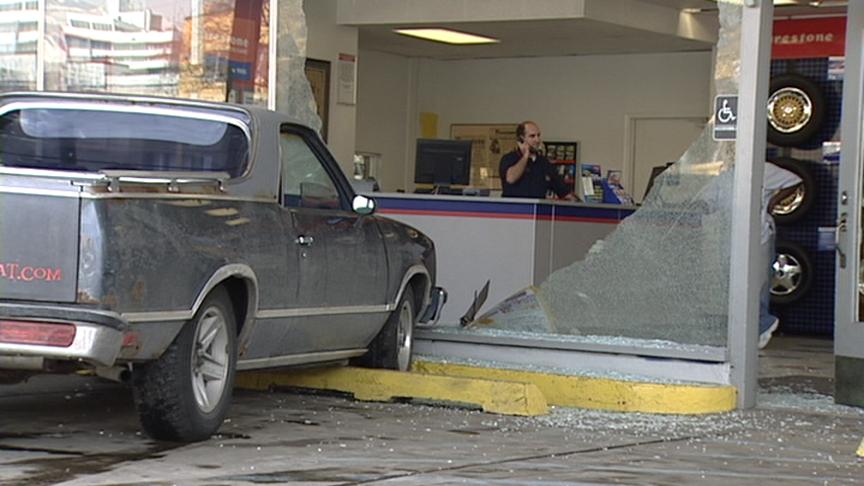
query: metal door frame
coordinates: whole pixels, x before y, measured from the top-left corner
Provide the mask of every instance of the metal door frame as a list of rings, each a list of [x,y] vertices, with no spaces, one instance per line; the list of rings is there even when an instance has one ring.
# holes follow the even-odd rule
[[[864,326],[859,317],[859,300],[858,282],[861,269],[862,199],[862,166],[864,162],[864,0],[852,0],[848,6],[841,126],[842,140],[839,181],[837,236],[837,259],[834,342],[835,360],[835,402],[864,407]]]

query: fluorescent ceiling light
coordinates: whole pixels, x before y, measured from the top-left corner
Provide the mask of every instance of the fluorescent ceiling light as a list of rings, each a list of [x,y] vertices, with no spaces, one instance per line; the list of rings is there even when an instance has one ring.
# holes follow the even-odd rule
[[[818,7],[840,7],[848,5],[848,0],[773,0],[773,5],[778,6],[788,6],[792,5]],[[692,8],[683,8],[681,12],[688,13],[697,13],[708,10],[713,10],[715,9]],[[727,2],[740,4],[743,0],[713,0],[715,3],[720,2]]]
[[[395,29],[394,32],[404,35],[411,36],[431,41],[461,45],[499,43],[499,40],[478,35],[439,28],[420,28],[418,29]]]

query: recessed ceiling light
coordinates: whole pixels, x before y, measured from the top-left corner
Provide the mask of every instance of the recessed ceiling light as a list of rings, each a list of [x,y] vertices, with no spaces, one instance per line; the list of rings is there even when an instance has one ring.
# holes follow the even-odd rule
[[[499,40],[474,34],[439,28],[421,28],[413,29],[395,29],[394,32],[404,35],[411,36],[431,41],[461,45],[499,43]]]

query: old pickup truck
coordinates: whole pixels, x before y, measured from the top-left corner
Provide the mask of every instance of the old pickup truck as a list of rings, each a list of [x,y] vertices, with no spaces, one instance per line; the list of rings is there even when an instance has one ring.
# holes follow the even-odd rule
[[[374,199],[356,195],[316,132],[288,116],[261,108],[158,98],[60,93],[11,93],[0,96],[0,371],[0,382],[13,383],[37,373],[69,373],[84,370],[130,383],[143,429],[156,440],[202,441],[218,430],[228,412],[235,371],[320,363],[347,363],[401,370],[410,367],[413,329],[418,321],[434,320],[447,294],[435,285],[435,251],[432,241],[416,229],[376,215]]]

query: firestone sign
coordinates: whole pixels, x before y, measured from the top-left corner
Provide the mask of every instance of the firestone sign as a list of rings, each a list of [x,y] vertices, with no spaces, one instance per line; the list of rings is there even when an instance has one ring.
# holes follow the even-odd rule
[[[831,57],[844,56],[845,42],[846,20],[843,16],[826,18],[779,20],[773,23],[772,59],[791,59]]]

